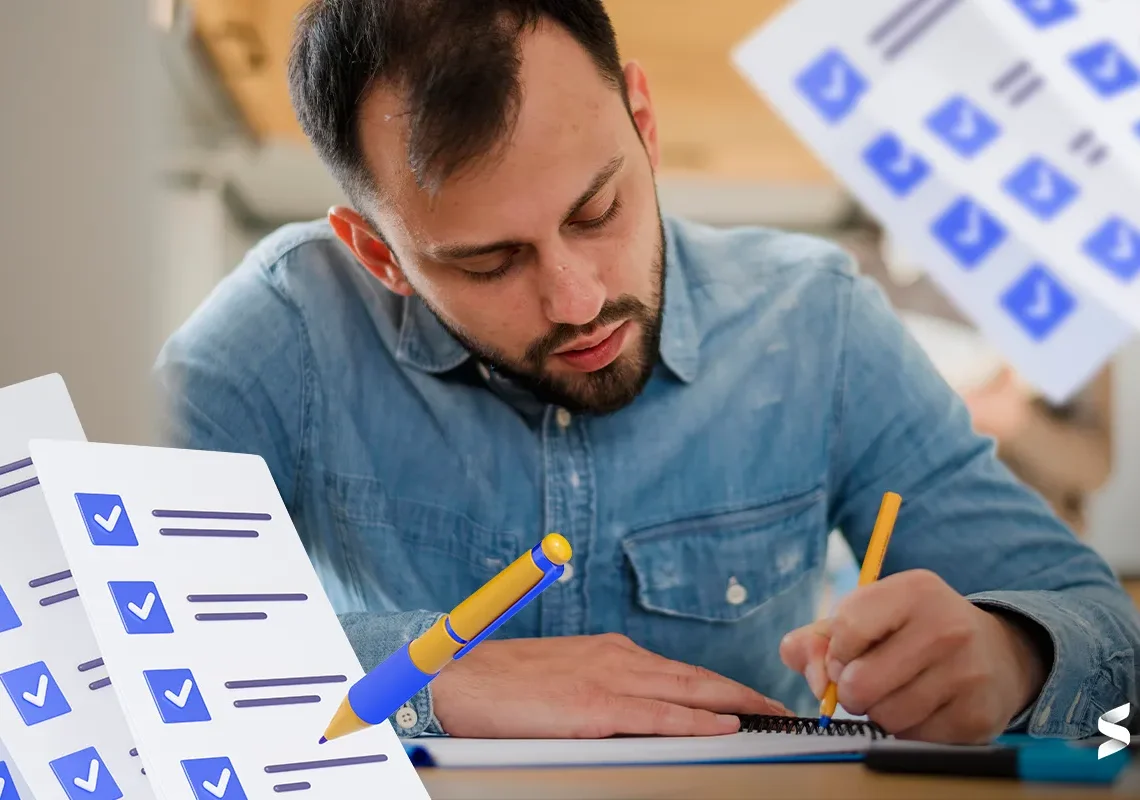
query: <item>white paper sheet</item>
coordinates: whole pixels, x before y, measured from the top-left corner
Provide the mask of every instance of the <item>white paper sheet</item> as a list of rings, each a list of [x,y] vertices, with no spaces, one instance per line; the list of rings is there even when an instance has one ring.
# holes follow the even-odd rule
[[[1085,385],[1140,326],[1140,128],[1140,71],[1133,80],[1132,63],[1140,64],[1138,38],[1119,35],[1140,23],[1140,3],[1128,14],[1121,3],[1093,0],[798,0],[741,44],[732,55],[738,69],[903,247],[923,262],[932,279],[1043,396],[1060,404]]]
[[[555,767],[559,766],[720,763],[787,759],[864,752],[872,741],[869,735],[831,736],[739,732],[735,734],[707,737],[624,737],[601,739],[472,739],[426,736],[404,741],[415,761],[444,768],[517,767]]]
[[[138,741],[145,743],[147,775],[168,800],[240,800],[280,796],[326,800],[362,797],[426,800],[428,796],[389,723],[319,746],[318,741],[351,683],[363,675],[360,666],[310,563],[264,461],[256,456],[57,441],[33,441],[30,446],[54,521],[118,694]]]
[[[42,800],[106,800],[154,797],[134,749],[127,723],[115,696],[73,580],[29,456],[28,439],[38,437],[83,440],[85,436],[64,383],[57,374],[0,389],[0,733],[33,796]]]

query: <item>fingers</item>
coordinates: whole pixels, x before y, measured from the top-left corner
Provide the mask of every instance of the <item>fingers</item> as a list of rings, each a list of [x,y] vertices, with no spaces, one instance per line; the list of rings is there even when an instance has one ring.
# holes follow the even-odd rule
[[[788,668],[805,676],[811,690],[816,698],[821,698],[828,683],[825,665],[825,660],[829,644],[830,620],[823,620],[799,629],[785,636],[780,645],[780,655],[783,662]]]
[[[612,695],[609,700],[606,717],[609,735],[704,736],[732,734],[739,730],[740,720],[734,715],[718,714],[712,711],[687,707],[656,699]]]
[[[668,703],[725,714],[751,714],[786,715],[790,713],[783,705],[744,685],[699,667],[679,664],[680,669],[644,671],[638,670],[623,674],[614,681],[612,688],[617,694],[646,699],[660,700]]]
[[[839,700],[844,709],[855,715],[862,715],[891,695],[905,688],[930,666],[942,663],[952,654],[953,639],[911,623],[879,643],[842,667],[837,683]]]
[[[865,713],[871,720],[899,738],[914,738],[902,734],[921,732],[955,696],[954,688],[945,678],[945,669],[937,666],[918,673],[915,678],[862,711],[851,710],[842,699],[842,688],[840,696],[845,710],[857,715]]]
[[[899,630],[919,611],[932,608],[948,597],[960,597],[935,574],[925,570],[912,570],[888,576],[874,583],[859,587],[840,602],[832,619],[828,661],[844,665],[854,660],[875,644]],[[829,670],[835,666],[829,662]]]

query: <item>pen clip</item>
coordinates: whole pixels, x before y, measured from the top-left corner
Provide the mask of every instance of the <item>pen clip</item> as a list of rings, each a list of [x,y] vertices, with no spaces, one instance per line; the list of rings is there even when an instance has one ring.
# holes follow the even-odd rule
[[[486,628],[471,640],[460,650],[454,655],[453,660],[457,660],[493,633],[523,607],[555,581],[562,576],[565,570],[565,565],[557,565],[545,573],[543,578],[522,597],[497,618]]]

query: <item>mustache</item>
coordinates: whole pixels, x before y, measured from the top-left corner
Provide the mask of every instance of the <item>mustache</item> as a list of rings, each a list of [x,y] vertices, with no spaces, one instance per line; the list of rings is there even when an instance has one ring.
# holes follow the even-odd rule
[[[524,357],[527,362],[536,369],[542,366],[553,351],[583,336],[588,336],[601,328],[621,321],[632,320],[645,323],[650,320],[651,310],[633,295],[624,295],[616,299],[605,303],[597,316],[589,324],[579,326],[563,324],[556,325],[553,329],[528,347]]]

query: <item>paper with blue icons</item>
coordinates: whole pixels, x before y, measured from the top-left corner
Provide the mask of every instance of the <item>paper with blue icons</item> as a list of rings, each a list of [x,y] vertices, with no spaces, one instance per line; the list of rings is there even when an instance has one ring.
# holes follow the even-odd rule
[[[42,437],[81,441],[86,438],[62,378],[50,375],[0,389],[0,738],[7,749],[6,769],[14,768],[28,788],[19,794],[39,800],[110,800],[121,797],[154,798],[102,657],[43,495],[38,469],[30,457],[29,439]],[[0,800],[10,800],[18,790],[0,769]]]
[[[11,755],[0,740],[0,800],[34,800],[31,792],[15,764]]]
[[[1079,391],[1140,328],[1140,107],[1140,37],[1121,34],[1140,29],[1140,4],[1125,0],[795,0],[733,50],[735,67],[884,227],[893,241],[926,269],[931,279],[1028,382],[1047,399],[1062,404]]]
[[[36,439],[30,445],[51,516],[135,740],[146,743],[147,775],[159,795],[172,800],[242,800],[280,795],[333,800],[359,796],[364,786],[377,796],[428,800],[428,795],[389,723],[322,745],[317,742],[349,687],[364,674],[301,542],[263,459],[248,455]],[[132,545],[107,544],[104,535],[123,541],[118,525],[130,520]]]

